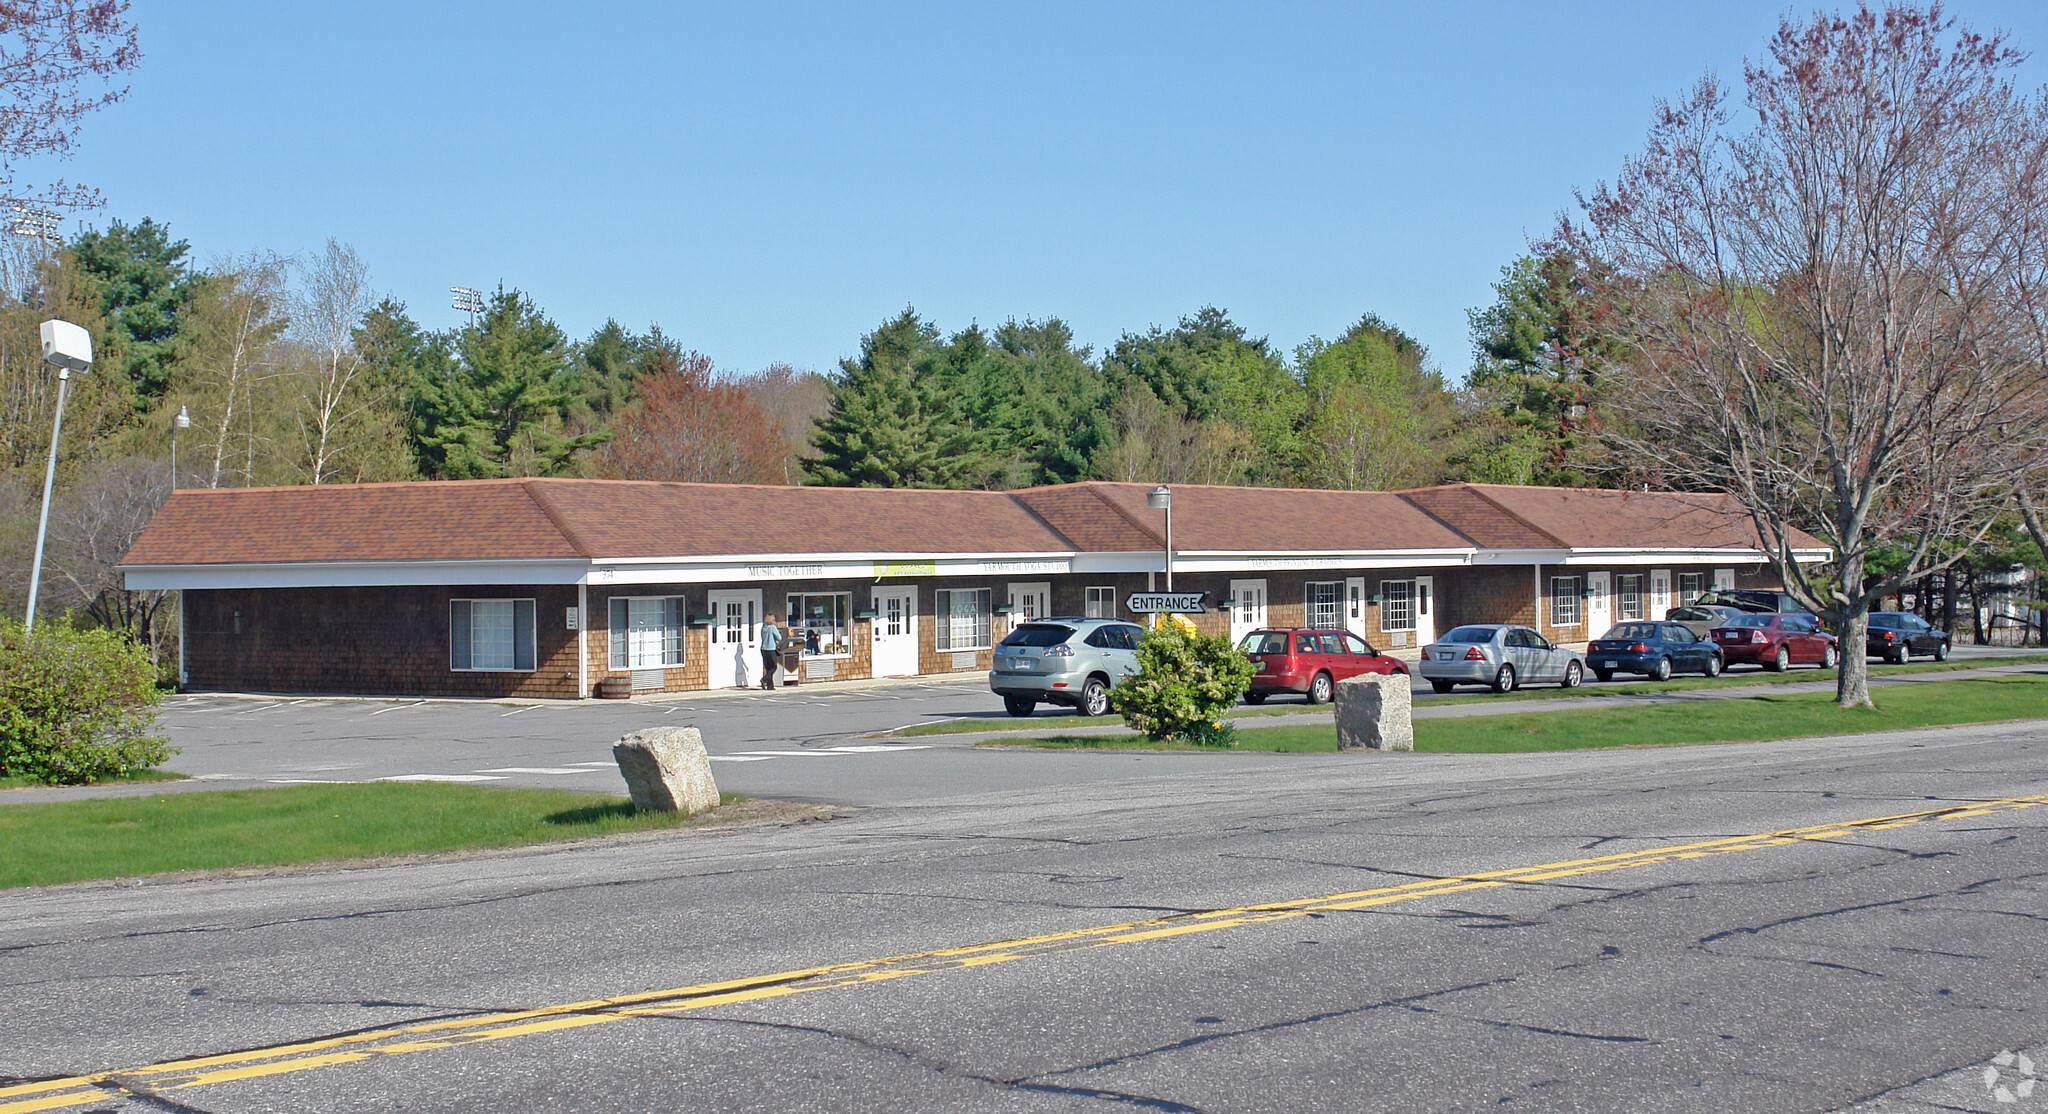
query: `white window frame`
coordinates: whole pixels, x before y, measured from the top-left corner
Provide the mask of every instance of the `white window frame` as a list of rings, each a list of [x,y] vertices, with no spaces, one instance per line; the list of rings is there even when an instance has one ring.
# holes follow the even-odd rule
[[[1644,612],[1644,576],[1640,574],[1616,574],[1615,579],[1616,621],[1642,621],[1647,618]]]
[[[1679,604],[1689,605],[1706,591],[1711,581],[1710,574],[1703,572],[1680,572],[1678,576]]]
[[[1580,578],[1575,576],[1555,577],[1551,577],[1551,625],[1559,628],[1579,626],[1583,623],[1583,599],[1580,587]]]
[[[1310,581],[1303,584],[1303,606],[1304,626],[1324,630],[1344,630],[1344,604],[1345,586],[1343,581],[1320,582]]]
[[[1379,604],[1380,630],[1384,633],[1412,631],[1416,629],[1415,596],[1415,581],[1411,579],[1401,580],[1381,580]]]
[[[934,649],[939,652],[956,652],[985,649],[992,647],[991,588],[936,589],[935,593],[933,625],[934,631]],[[964,595],[966,607],[960,606]]]
[[[458,598],[450,600],[450,670],[458,672],[537,672],[537,600],[533,598]],[[501,620],[510,631],[505,640],[505,657],[492,655],[486,664],[478,665],[477,645],[480,619],[495,629]]]
[[[836,606],[830,624],[814,629],[838,631],[837,650],[825,650],[815,653],[803,649],[800,656],[806,660],[816,659],[850,657],[852,653],[851,628],[851,592],[792,592],[786,594],[786,636],[796,641],[800,646],[807,645],[806,632],[813,629],[810,608],[815,601],[832,600]]]
[[[1117,587],[1112,586],[1090,586],[1085,589],[1085,599],[1084,616],[1092,618],[1117,618],[1118,601],[1116,597]]]
[[[616,671],[676,667],[686,664],[684,599],[680,596],[621,596],[610,596],[607,606],[608,618],[608,669]],[[639,610],[643,612],[659,608],[660,616],[658,650],[651,653],[645,641],[635,644],[633,611]],[[658,628],[646,627],[643,631],[651,633]]]

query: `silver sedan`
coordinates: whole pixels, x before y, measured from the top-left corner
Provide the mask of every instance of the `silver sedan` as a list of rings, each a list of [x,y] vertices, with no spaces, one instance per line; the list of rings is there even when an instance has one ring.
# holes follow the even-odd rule
[[[1556,683],[1565,688],[1577,687],[1583,680],[1586,665],[1580,653],[1557,646],[1531,627],[1503,624],[1474,624],[1457,627],[1423,649],[1418,672],[1439,693],[1448,693],[1457,684],[1481,684],[1503,694],[1525,683]]]

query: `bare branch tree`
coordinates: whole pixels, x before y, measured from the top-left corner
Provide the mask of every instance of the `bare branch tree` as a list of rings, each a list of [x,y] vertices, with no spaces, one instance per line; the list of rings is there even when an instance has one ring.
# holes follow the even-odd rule
[[[88,87],[136,67],[141,57],[134,25],[125,20],[128,4],[123,0],[11,0],[0,8],[0,201],[68,208],[92,207],[98,196],[88,188],[59,180],[42,187],[17,180],[18,167],[24,160],[43,155],[68,156],[86,114],[121,100],[129,90],[124,86],[94,93]]]
[[[295,421],[298,444],[294,446],[293,465],[312,485],[348,477],[340,458],[352,449],[348,434],[382,402],[367,390],[365,361],[353,336],[377,298],[369,286],[367,269],[352,248],[330,238],[323,253],[312,264],[299,266],[301,284],[292,299],[292,334],[302,351],[294,369]]]
[[[274,372],[274,342],[285,327],[285,262],[273,255],[259,254],[213,267],[191,311],[199,339],[194,363],[203,412],[194,416],[195,439],[212,455],[205,486],[221,487],[236,476],[231,454],[240,449],[245,459],[240,470],[242,483],[253,482],[257,438],[256,387]]]
[[[174,593],[159,590],[129,591],[118,565],[170,493],[170,479],[163,462],[141,457],[93,460],[57,498],[51,512],[51,570],[58,584],[56,603],[81,608],[104,628],[120,631],[149,649],[153,662],[159,658],[170,632],[159,629],[157,618]]]
[[[2015,94],[2008,76],[2021,57],[1999,40],[1959,29],[1935,5],[1781,23],[1765,61],[1745,67],[1749,131],[1735,131],[1726,91],[1710,76],[1681,104],[1660,103],[1645,152],[1627,161],[1617,181],[1581,198],[1584,223],[1562,222],[1556,242],[1591,263],[1618,307],[1613,327],[1630,357],[1608,385],[1633,432],[1617,439],[1670,485],[1727,489],[1751,515],[1771,563],[1792,596],[1833,621],[1845,648],[1837,701],[1869,705],[1863,649],[1869,606],[1908,580],[1953,563],[2012,500],[2018,476],[2048,455],[2048,382],[2043,375],[2042,289],[2048,130],[2043,104]],[[1794,561],[1796,530],[1819,535],[1836,553],[1832,578]],[[1900,546],[1906,558],[1886,576],[1866,575],[1877,547]]]

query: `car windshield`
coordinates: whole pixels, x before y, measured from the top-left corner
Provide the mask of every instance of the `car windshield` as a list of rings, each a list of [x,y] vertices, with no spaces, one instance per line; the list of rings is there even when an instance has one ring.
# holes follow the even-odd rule
[[[1442,637],[1440,641],[1448,643],[1488,643],[1494,640],[1499,628],[1486,626],[1464,626],[1455,628]]]
[[[1674,621],[1718,621],[1726,612],[1722,609],[1710,607],[1682,607],[1671,610],[1667,617]]]
[[[1014,647],[1045,647],[1062,644],[1073,634],[1074,628],[1062,625],[1041,623],[1028,623],[1015,628],[999,645]]]
[[[1730,628],[1761,628],[1769,626],[1775,616],[1771,614],[1751,613],[1730,615],[1721,625]]]
[[[1258,654],[1285,654],[1287,650],[1287,636],[1284,632],[1270,631],[1256,631],[1246,635],[1240,647],[1245,653]]]
[[[1606,640],[1654,640],[1660,637],[1658,629],[1654,624],[1642,623],[1627,623],[1618,625],[1611,629],[1602,638]]]
[[[1899,615],[1877,613],[1869,615],[1869,625],[1874,627],[1887,628],[1897,628],[1903,626]]]

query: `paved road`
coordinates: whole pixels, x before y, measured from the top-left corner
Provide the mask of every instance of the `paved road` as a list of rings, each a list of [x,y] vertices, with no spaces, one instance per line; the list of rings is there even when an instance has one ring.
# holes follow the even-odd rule
[[[993,699],[979,677],[701,694],[664,702],[530,702],[262,699],[194,695],[170,699],[163,717],[173,744],[183,749],[166,767],[197,780],[170,785],[0,791],[0,803],[315,781],[357,781],[391,777],[473,781],[493,785],[563,787],[614,793],[625,792],[608,748],[624,733],[659,724],[692,725],[702,730],[721,789],[757,797],[870,806],[915,803],[971,793],[1081,784],[1191,768],[1252,772],[1287,766],[1290,756],[1249,753],[1173,755],[975,749],[973,734],[877,740],[867,734],[907,725],[990,715]],[[1504,701],[1446,704],[1426,692],[1417,695],[1418,718],[1632,703],[1684,702],[1754,693],[1755,689],[1695,690],[1624,699],[1591,684],[1586,700]],[[1035,718],[1057,733],[1092,730],[1072,713],[1043,710]],[[1772,686],[1772,693],[1831,689],[1831,681]],[[1957,673],[1909,674],[1894,683],[1953,679]],[[1327,722],[1329,711],[1300,709]]]
[[[0,1114],[35,1108],[116,1112],[372,1111],[1419,1110],[1604,1111],[2029,1110],[2048,1096],[1997,1103],[2025,1081],[2016,1050],[2043,1062],[2048,1019],[2048,725],[2002,725],[1850,739],[1560,754],[1295,756],[1254,776],[1209,756],[1179,756],[1111,778],[865,810],[840,821],[275,876],[10,892],[0,913]]]

